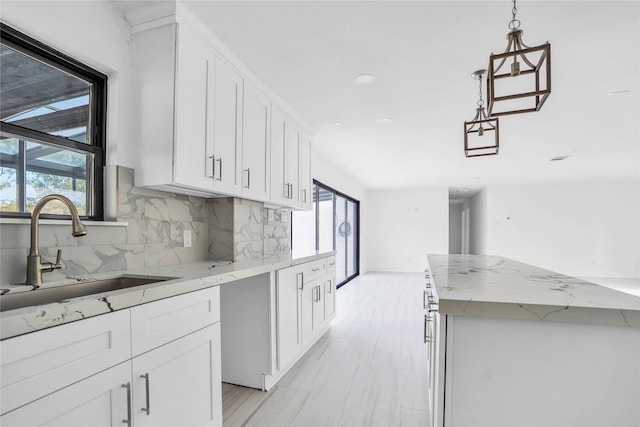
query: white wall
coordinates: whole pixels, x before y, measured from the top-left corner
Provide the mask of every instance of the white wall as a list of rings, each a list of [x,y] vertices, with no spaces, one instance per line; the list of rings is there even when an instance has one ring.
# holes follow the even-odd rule
[[[108,97],[107,164],[133,167],[133,151],[135,123],[133,89],[132,54],[130,28],[123,15],[113,4],[107,1],[45,1],[3,0],[0,12],[0,17],[4,23],[78,60],[108,76]]]
[[[486,254],[487,246],[487,190],[483,189],[471,199],[469,206],[469,213],[470,217],[469,226],[469,254]]]
[[[487,253],[505,256],[513,259],[573,276],[634,277],[640,277],[640,183],[636,180],[611,182],[589,182],[501,185],[490,186],[487,191]]]
[[[449,203],[449,254],[462,254],[462,223],[461,221],[462,217],[463,203]]]
[[[367,224],[363,231],[369,271],[398,271],[417,272],[424,271],[426,264],[426,253],[448,254],[449,215],[448,210],[448,187],[443,187],[391,190],[367,191]]]

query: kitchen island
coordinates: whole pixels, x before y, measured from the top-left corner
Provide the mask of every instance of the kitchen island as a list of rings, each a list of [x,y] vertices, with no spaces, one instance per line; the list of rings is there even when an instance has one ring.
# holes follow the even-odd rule
[[[429,255],[424,301],[425,311],[425,340],[427,344],[430,378],[430,402],[434,426],[640,426],[640,298],[571,277],[496,256],[452,255]]]

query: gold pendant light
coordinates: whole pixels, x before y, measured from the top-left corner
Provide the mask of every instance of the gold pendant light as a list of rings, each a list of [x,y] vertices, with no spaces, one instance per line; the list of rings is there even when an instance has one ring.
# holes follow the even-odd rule
[[[506,50],[500,54],[491,54],[488,68],[487,83],[488,112],[490,116],[496,116],[538,111],[547,99],[551,91],[550,42],[534,47],[529,47],[522,40],[523,31],[519,28],[521,23],[516,17],[516,0],[513,0],[512,19],[508,25],[511,31],[507,35],[508,44]]]
[[[485,112],[484,101],[482,97],[482,80],[487,71],[483,69],[473,72],[471,76],[479,81],[479,100],[477,101],[476,116],[470,121],[465,121],[464,126],[464,149],[466,157],[475,157],[491,155],[497,155],[499,150],[499,118],[489,118]]]

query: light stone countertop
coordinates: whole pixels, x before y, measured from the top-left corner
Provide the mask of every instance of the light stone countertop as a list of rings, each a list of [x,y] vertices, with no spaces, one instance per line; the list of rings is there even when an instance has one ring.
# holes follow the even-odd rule
[[[173,279],[164,281],[70,299],[65,301],[4,311],[0,315],[0,340],[78,320],[174,296],[181,294],[227,283],[244,278],[265,274],[284,268],[328,257],[334,255],[335,251],[322,253],[294,253],[264,259],[239,262],[217,261],[204,261],[195,263],[149,268],[138,270],[128,270],[75,278],[59,282],[41,284],[42,288],[78,284],[125,275],[140,276],[169,277]],[[3,286],[2,293],[35,292],[32,286],[19,285]]]
[[[439,302],[439,313],[447,314],[522,319],[625,326],[629,327],[640,328],[640,297],[615,290],[583,280],[536,267],[498,256],[478,255],[437,255],[429,254],[427,258]]]

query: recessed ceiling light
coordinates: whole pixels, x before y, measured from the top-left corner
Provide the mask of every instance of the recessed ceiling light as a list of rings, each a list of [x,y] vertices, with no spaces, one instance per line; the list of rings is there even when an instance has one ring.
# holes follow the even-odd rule
[[[377,122],[383,124],[387,124],[392,122],[392,119],[388,117],[378,118]]]
[[[334,125],[337,126],[342,126],[342,122],[335,122]]]
[[[557,156],[553,158],[549,161],[559,161],[567,159],[570,156]]]
[[[376,78],[374,75],[370,74],[361,74],[354,77],[354,81],[356,84],[363,85],[367,85],[371,84],[375,82]]]

